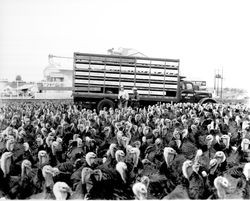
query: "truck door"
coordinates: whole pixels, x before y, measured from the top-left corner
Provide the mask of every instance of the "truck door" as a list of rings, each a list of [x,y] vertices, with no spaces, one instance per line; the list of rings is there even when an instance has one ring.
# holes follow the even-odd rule
[[[181,101],[184,102],[194,102],[195,100],[195,94],[193,86],[194,85],[190,82],[182,82],[181,85]]]

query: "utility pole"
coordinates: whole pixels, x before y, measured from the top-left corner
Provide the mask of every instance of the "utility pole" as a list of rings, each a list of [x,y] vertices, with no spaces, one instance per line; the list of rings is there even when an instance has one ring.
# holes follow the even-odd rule
[[[220,70],[218,69],[215,70],[214,83],[214,87],[215,93],[218,98],[219,95],[221,100],[222,100],[223,94],[223,67],[220,73]]]
[[[219,96],[219,85],[220,79],[219,81],[220,78],[219,69],[217,69],[216,78],[217,78],[216,89],[216,96]]]

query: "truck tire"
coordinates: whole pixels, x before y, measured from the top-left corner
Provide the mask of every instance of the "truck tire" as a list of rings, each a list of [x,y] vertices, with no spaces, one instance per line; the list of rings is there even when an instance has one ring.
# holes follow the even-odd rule
[[[217,103],[217,101],[211,98],[204,98],[200,100],[199,103],[202,104],[213,103]]]
[[[98,112],[104,108],[105,106],[108,110],[110,108],[114,108],[115,106],[114,102],[112,100],[106,99],[104,99],[100,101],[97,106],[97,110]]]

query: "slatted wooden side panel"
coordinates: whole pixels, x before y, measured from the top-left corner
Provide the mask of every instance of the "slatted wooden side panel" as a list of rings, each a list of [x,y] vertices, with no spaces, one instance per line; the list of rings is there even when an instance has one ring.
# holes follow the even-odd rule
[[[135,85],[138,89],[139,94],[150,96],[165,96],[167,91],[177,91],[178,83],[178,73],[179,71],[178,60],[173,60],[149,58],[127,57],[122,57],[107,55],[101,55],[87,54],[75,53],[74,60],[75,69],[74,76],[74,82],[75,92],[102,92],[102,87],[111,88],[116,88],[123,84],[126,89],[132,89]]]

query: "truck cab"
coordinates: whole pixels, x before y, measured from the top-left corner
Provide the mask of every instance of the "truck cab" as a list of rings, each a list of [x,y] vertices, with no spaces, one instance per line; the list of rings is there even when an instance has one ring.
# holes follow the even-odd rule
[[[213,99],[212,98],[212,94],[206,91],[204,91],[196,90],[193,83],[190,81],[183,81],[183,79],[180,83],[180,98],[181,102],[195,102],[206,103],[208,102],[215,103],[217,102]]]

